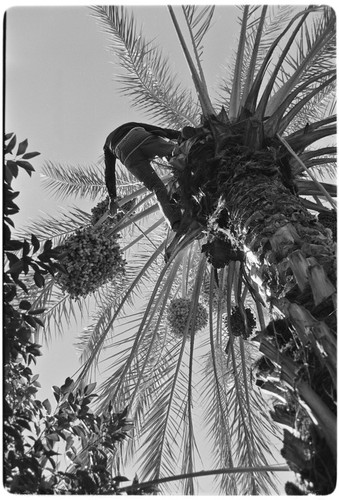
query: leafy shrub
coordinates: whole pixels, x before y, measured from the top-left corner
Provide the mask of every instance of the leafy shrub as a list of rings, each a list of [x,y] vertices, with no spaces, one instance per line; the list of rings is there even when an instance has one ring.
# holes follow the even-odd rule
[[[127,481],[125,477],[114,474],[111,466],[112,458],[120,441],[124,440],[132,424],[127,418],[127,409],[119,414],[113,414],[111,404],[104,413],[97,415],[90,410],[90,404],[96,396],[93,392],[95,383],[73,391],[73,379],[67,378],[63,387],[53,387],[58,406],[52,414],[52,405],[47,399],[42,402],[35,397],[40,385],[37,375],[32,372],[31,366],[41,354],[39,345],[34,342],[34,330],[43,324],[39,317],[44,309],[33,309],[29,300],[18,298],[18,287],[28,294],[28,290],[20,275],[33,271],[35,285],[40,288],[44,286],[44,276],[49,273],[53,275],[61,269],[57,261],[58,251],[52,248],[52,242],[48,241],[42,246],[37,237],[32,235],[30,241],[20,241],[12,237],[13,222],[11,217],[20,211],[14,200],[20,192],[14,192],[11,185],[13,177],[16,178],[21,167],[30,174],[34,169],[27,160],[40,153],[26,153],[28,141],[20,142],[14,154],[17,141],[15,134],[7,134],[5,138],[4,187],[4,254],[5,258],[4,281],[4,305],[3,309],[4,327],[4,366],[3,443],[4,486],[12,494],[118,494],[120,482]],[[55,448],[63,443],[64,451],[72,465],[62,472],[54,459],[61,454]],[[149,493],[155,489],[146,489],[135,484],[134,494]],[[8,155],[12,155],[13,159],[8,159]]]
[[[16,372],[12,371],[11,376],[8,380],[8,386],[5,409],[7,418],[4,427],[5,457],[5,486],[11,493],[28,494],[116,494],[120,481],[128,481],[125,477],[113,475],[109,462],[117,448],[118,443],[126,438],[128,430],[133,426],[127,418],[127,410],[119,414],[112,413],[111,406],[99,416],[90,411],[89,405],[96,396],[93,392],[96,384],[91,384],[72,392],[73,379],[67,378],[64,385],[60,387],[53,386],[55,397],[58,403],[56,410],[52,414],[50,401],[46,400],[42,402],[34,398],[38,388],[37,376],[31,376],[30,370],[26,368],[25,374],[20,368]],[[55,457],[61,455],[61,448],[71,463],[64,471],[56,465]],[[24,388],[20,380],[22,376],[26,377],[28,383]]]
[[[5,260],[3,277],[4,283],[3,291],[4,333],[4,363],[22,361],[28,364],[34,361],[36,355],[40,355],[39,346],[32,341],[32,331],[43,324],[38,317],[43,311],[42,309],[33,309],[31,303],[27,300],[17,300],[18,287],[28,294],[28,288],[20,276],[32,272],[34,281],[37,287],[43,288],[46,274],[53,274],[61,268],[55,259],[58,253],[52,246],[52,242],[48,240],[42,246],[35,234],[31,236],[30,240],[21,241],[13,237],[12,230],[15,226],[11,217],[19,212],[19,207],[14,201],[20,192],[14,192],[11,184],[13,179],[17,177],[21,168],[30,175],[35,170],[27,160],[38,155],[37,152],[27,153],[28,140],[24,140],[17,145],[17,139],[15,134],[5,134],[4,180],[3,184],[4,198],[4,217],[3,244]]]

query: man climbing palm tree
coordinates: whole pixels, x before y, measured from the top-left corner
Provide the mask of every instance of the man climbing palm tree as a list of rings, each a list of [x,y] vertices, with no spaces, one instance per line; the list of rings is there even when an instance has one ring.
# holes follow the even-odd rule
[[[178,469],[189,475],[182,488],[187,495],[195,492],[195,461],[199,451],[195,431],[205,428],[212,462],[233,472],[220,475],[219,488],[223,494],[266,494],[275,485],[269,474],[268,452],[272,448],[262,429],[269,429],[268,417],[284,426],[284,457],[294,470],[300,470],[304,488],[323,495],[333,491],[336,483],[335,449],[336,377],[335,341],[334,248],[328,233],[308,210],[328,212],[320,198],[326,196],[313,182],[311,192],[299,174],[335,161],[335,147],[308,147],[335,134],[334,95],[335,12],[327,8],[255,8],[242,6],[237,53],[218,89],[218,102],[211,100],[202,67],[203,38],[210,25],[214,7],[183,6],[179,14],[191,34],[188,47],[173,8],[168,9],[190,68],[200,105],[175,80],[172,69],[136,28],[135,17],[119,5],[94,7],[125,72],[121,90],[132,98],[132,103],[176,129],[182,129],[180,152],[184,152],[185,170],[178,178],[180,202],[184,210],[180,229],[169,246],[162,236],[160,220],[147,227],[141,253],[139,228],[129,219],[131,234],[126,241],[138,268],[132,260],[122,293],[120,283],[110,283],[110,297],[102,301],[99,289],[100,313],[86,332],[82,344],[84,364],[77,383],[79,387],[96,363],[107,363],[106,348],[110,350],[112,360],[100,390],[100,407],[103,413],[112,406],[117,412],[128,406],[130,417],[135,419],[143,478],[162,478],[167,470],[174,475]],[[201,300],[209,303],[209,330],[188,339],[191,319],[185,318],[185,333],[180,339],[169,331],[167,314],[177,296],[185,302],[191,298],[189,315],[194,319]],[[266,356],[258,376],[260,391],[252,389],[253,381],[251,361],[256,343],[260,342],[260,352]],[[129,163],[115,148],[130,129],[124,129],[120,136],[108,139],[107,155],[113,154],[113,182],[116,156]],[[249,341],[247,303],[257,316],[258,334]],[[260,390],[268,391],[278,399],[273,411],[267,411]],[[205,224],[193,234],[184,223],[186,213]],[[290,180],[302,185],[302,196],[315,195],[315,203],[300,198],[290,186]],[[112,333],[116,324],[127,325],[125,338]],[[159,268],[161,252],[170,248],[170,261]],[[206,123],[206,130],[189,129],[185,139],[185,126]],[[139,310],[140,289],[145,299],[145,310]],[[229,20],[226,15],[220,18],[223,32]],[[131,299],[134,306],[131,314],[124,309]],[[155,133],[139,123],[130,128],[141,127],[151,135]],[[132,445],[123,452],[131,458]],[[235,475],[236,467],[249,471]],[[177,323],[182,322],[179,306]],[[195,424],[199,414],[203,420]]]
[[[115,167],[116,157],[120,160],[129,171],[151,191],[155,194],[164,214],[168,221],[173,231],[177,232],[179,228],[181,219],[181,210],[169,196],[165,186],[152,167],[150,161],[157,156],[162,157],[171,157],[176,144],[171,140],[179,138],[181,132],[171,129],[167,129],[147,124],[141,123],[130,122],[122,125],[109,134],[105,142],[104,148],[105,164],[105,178],[106,184],[111,201],[110,206],[110,211],[113,216],[116,212],[117,208],[116,199],[116,190]],[[165,140],[164,137],[170,140]]]

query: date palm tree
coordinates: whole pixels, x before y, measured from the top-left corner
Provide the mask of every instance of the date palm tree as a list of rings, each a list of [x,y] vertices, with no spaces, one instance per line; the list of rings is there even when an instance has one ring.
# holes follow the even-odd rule
[[[193,475],[200,463],[229,471],[216,476],[220,494],[264,494],[275,488],[270,466],[274,460],[268,435],[277,435],[276,422],[284,427],[284,447],[282,453],[291,469],[302,474],[302,489],[325,494],[335,487],[335,471],[336,443],[335,395],[336,373],[334,226],[329,230],[327,221],[335,214],[335,186],[317,180],[321,174],[334,175],[335,149],[331,138],[335,133],[334,99],[335,95],[335,14],[330,8],[243,7],[239,8],[239,38],[234,60],[214,99],[210,96],[202,66],[203,44],[216,8],[190,6],[168,10],[189,68],[198,100],[181,86],[160,51],[139,32],[130,8],[99,5],[91,10],[106,33],[123,70],[119,78],[123,92],[156,123],[183,131],[177,159],[184,168],[168,176],[165,159],[157,161],[157,166],[183,213],[182,229],[172,237],[152,197],[122,169],[118,171],[123,216],[111,224],[104,214],[107,207],[102,169],[95,165],[79,168],[45,164],[46,187],[60,195],[75,195],[101,201],[92,215],[76,209],[57,220],[46,218],[28,229],[62,246],[79,226],[104,225],[110,237],[120,235],[120,245],[126,258],[125,271],[100,287],[87,299],[75,300],[58,286],[57,278],[48,280],[42,293],[36,293],[35,307],[47,306],[46,326],[84,310],[86,301],[95,310],[79,341],[83,364],[76,383],[95,378],[96,366],[101,371],[98,407],[103,410],[111,404],[117,411],[127,407],[135,423],[134,438],[118,457],[115,467],[132,456],[140,459],[142,480],[157,480],[167,475],[186,474],[182,491],[188,495],[196,492]]]

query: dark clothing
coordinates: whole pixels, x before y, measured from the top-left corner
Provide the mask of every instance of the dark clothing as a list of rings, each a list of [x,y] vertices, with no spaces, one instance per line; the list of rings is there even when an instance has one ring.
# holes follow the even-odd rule
[[[130,122],[114,130],[107,138],[104,147],[106,169],[105,170],[105,179],[110,198],[112,199],[116,198],[115,163],[117,157],[131,173],[151,191],[155,194],[165,216],[169,221],[172,227],[178,224],[181,218],[181,211],[170,199],[165,186],[152,167],[150,161],[157,156],[161,157],[166,156],[170,156],[174,147],[174,143],[166,141],[162,138],[179,139],[180,132],[170,129],[165,129],[141,123]]]
[[[180,136],[180,132],[172,129],[167,129],[143,123],[129,122],[122,125],[109,134],[104,144],[105,166],[105,180],[110,198],[113,199],[117,197],[116,190],[115,167],[116,159],[115,148],[124,137],[135,127],[141,127],[146,131],[159,137],[165,137],[169,139],[178,139]],[[149,159],[159,155],[155,152]]]
[[[147,131],[158,136],[164,137],[175,140],[180,137],[180,132],[176,130],[172,129],[164,128],[143,123],[133,122],[129,122],[122,125],[109,134],[106,140],[105,144],[113,149],[123,137],[133,128],[137,127],[141,127]]]

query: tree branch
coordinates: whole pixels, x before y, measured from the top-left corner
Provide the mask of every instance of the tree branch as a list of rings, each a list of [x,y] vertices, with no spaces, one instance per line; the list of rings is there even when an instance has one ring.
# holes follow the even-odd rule
[[[273,466],[265,466],[243,467],[226,468],[210,470],[205,471],[205,470],[200,471],[186,474],[183,474],[156,479],[142,483],[135,484],[130,486],[119,488],[119,492],[130,492],[150,487],[151,486],[162,483],[175,481],[192,477],[199,477],[213,475],[223,474],[242,473],[265,472],[273,472],[290,471],[289,467],[287,466],[271,465]]]

